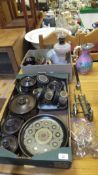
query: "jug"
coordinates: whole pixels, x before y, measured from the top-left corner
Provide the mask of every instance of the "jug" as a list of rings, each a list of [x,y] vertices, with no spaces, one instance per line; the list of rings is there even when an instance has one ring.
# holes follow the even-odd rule
[[[54,45],[53,49],[50,50],[47,55],[49,59],[50,59],[53,64],[64,64],[68,63],[70,59],[71,50],[71,46],[67,41],[66,43],[66,38],[65,34],[60,34],[58,37],[58,42]]]
[[[74,49],[74,53],[73,51],[74,55],[76,55],[76,50],[79,49],[82,51],[79,57],[76,61],[76,66],[78,71],[82,74],[86,74],[91,70],[92,66],[92,59],[90,55],[89,50],[94,47],[94,44],[92,43],[87,43],[80,46],[76,46]]]

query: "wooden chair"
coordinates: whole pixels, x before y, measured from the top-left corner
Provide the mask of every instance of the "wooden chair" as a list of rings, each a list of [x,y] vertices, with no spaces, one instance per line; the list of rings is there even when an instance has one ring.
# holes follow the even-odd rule
[[[57,34],[55,31],[51,33],[51,34],[44,38],[42,35],[39,35],[39,44],[40,48],[45,48],[49,46],[53,46],[56,42],[57,44],[58,38],[57,39]],[[74,36],[70,35],[69,34],[65,32],[65,35],[67,35],[66,40],[67,42],[71,42],[72,47],[72,51],[73,50],[75,46],[79,45],[79,38],[80,40],[79,35]]]
[[[17,0],[17,6],[18,9],[21,13],[22,11],[21,4],[21,0]],[[36,0],[35,3],[37,10],[39,10],[39,4],[38,0]],[[29,7],[28,7],[29,9],[31,8]],[[16,0],[15,0],[15,1],[16,1]]]
[[[31,13],[32,18],[30,19],[29,20],[28,13],[26,7],[26,5],[25,0],[21,0],[21,5],[24,16],[25,21],[26,29],[27,32],[31,30],[36,27],[37,23],[37,18],[35,4],[34,0],[29,0],[30,7]]]
[[[40,27],[41,23],[42,21],[40,20],[41,18],[42,20],[42,14],[36,10],[36,5],[34,0],[29,0],[30,6],[30,11],[29,15],[28,12],[26,8],[25,0],[21,0],[22,15],[18,15],[18,12],[16,4],[16,0],[1,0],[0,3],[1,8],[0,9],[0,26],[1,26],[0,28],[18,28],[16,27],[21,28],[19,27],[24,28],[26,28],[26,32],[27,32],[38,27]],[[41,21],[41,22],[40,22],[38,21]]]
[[[19,20],[16,16],[17,12],[17,7],[15,5],[15,0],[1,0],[0,3],[0,8],[1,6],[0,11],[0,17],[1,21],[2,21],[0,25],[2,29],[3,28],[15,28],[20,27],[18,28],[22,27],[25,27],[25,20],[23,18],[19,18]]]
[[[93,49],[92,48],[90,53],[94,61],[98,61],[98,29],[97,28],[95,29],[89,33],[88,34],[82,33],[79,34],[80,41],[80,45],[87,43],[94,43],[95,47]]]

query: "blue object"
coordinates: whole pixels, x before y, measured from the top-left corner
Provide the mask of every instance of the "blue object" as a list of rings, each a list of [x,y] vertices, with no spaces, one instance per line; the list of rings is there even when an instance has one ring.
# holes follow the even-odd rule
[[[94,28],[98,28],[98,22],[96,22],[92,24],[93,29]]]
[[[46,16],[43,20],[45,25],[48,26],[49,25],[51,27],[55,27],[55,17],[53,16]]]
[[[59,55],[53,50],[55,49],[51,49],[47,54],[47,56],[52,62],[52,64],[59,64],[57,65],[62,64],[66,64],[67,62],[64,58],[64,56],[59,56],[61,55],[57,56]]]

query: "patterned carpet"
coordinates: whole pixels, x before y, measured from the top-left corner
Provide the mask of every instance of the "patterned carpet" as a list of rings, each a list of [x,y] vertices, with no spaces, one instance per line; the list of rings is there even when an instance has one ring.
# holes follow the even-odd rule
[[[6,79],[2,78],[4,79],[0,79],[0,110],[1,110],[8,95],[11,89],[12,84],[14,83],[14,79]]]

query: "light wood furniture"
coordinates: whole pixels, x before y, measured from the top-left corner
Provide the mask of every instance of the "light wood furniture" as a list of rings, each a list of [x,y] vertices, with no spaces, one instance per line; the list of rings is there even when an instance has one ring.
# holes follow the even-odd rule
[[[18,73],[22,59],[23,59],[23,42],[25,33],[25,29],[23,28],[20,28],[16,29],[0,29],[0,75],[5,76],[3,75],[7,76],[10,75],[8,76],[13,76],[14,74],[14,76]]]
[[[22,18],[17,18],[18,16],[18,11],[17,7],[15,3],[15,0],[1,0],[0,3],[0,17],[1,21],[0,28],[14,28],[21,27],[25,27],[25,20]]]
[[[56,32],[52,32],[51,34],[44,38],[43,37],[42,35],[39,35],[39,42],[40,48],[44,48],[50,46],[48,45],[53,45],[58,42],[57,36]],[[79,45],[79,35],[74,36],[70,35],[69,34],[65,32],[65,35],[67,35],[66,40],[67,42],[71,42],[72,46],[72,48],[73,48],[78,45]]]
[[[45,168],[41,168],[29,166],[22,166],[4,165],[0,165],[0,173],[14,174],[29,175],[34,175],[38,174],[49,175],[49,174],[54,175],[97,175],[98,167],[98,159],[90,158],[91,157],[87,157],[85,158],[73,160],[72,167],[69,169],[68,170],[64,169],[57,169]],[[98,99],[98,63],[94,63],[93,66],[92,71],[87,75],[80,75],[80,79],[82,87],[83,92],[84,92],[94,111],[94,120],[96,128],[97,136],[98,136]],[[71,104],[74,96],[74,83],[73,81],[70,85],[70,92]],[[0,114],[0,116],[1,116],[8,101],[8,98]],[[14,84],[12,88],[10,91],[9,96],[11,92],[14,86]]]

